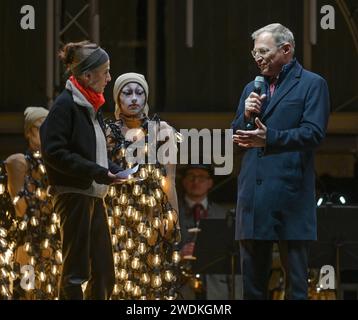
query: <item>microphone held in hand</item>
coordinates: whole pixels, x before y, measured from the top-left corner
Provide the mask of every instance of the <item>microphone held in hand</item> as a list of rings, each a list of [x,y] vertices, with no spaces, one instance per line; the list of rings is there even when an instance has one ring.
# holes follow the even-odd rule
[[[254,88],[253,92],[259,95],[260,97],[265,90],[265,82],[264,77],[260,76],[257,76],[254,81]],[[246,130],[252,130],[256,129],[255,119],[258,115],[251,113],[249,121],[246,124]]]
[[[258,94],[259,95],[261,95],[264,90],[265,86],[265,84],[264,77],[260,76],[258,76],[255,78],[254,85],[254,92]]]

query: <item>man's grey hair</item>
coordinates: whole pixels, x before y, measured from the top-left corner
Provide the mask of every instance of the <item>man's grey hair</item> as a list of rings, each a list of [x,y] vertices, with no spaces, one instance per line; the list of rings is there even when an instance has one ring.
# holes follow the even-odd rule
[[[271,33],[276,43],[276,45],[280,45],[283,43],[287,42],[291,44],[293,48],[293,52],[294,54],[295,43],[294,36],[292,32],[286,27],[282,25],[279,23],[274,23],[263,27],[253,32],[251,36],[254,41],[256,40],[258,36],[265,32]]]

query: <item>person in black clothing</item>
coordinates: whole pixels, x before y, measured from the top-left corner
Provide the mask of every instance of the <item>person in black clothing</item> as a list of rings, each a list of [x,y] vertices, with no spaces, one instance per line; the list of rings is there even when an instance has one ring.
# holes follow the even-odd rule
[[[119,182],[115,175],[120,169],[107,159],[106,143],[103,127],[103,122],[100,108],[105,102],[103,94],[104,89],[111,79],[109,71],[110,61],[107,53],[95,44],[86,41],[77,43],[68,43],[60,52],[59,56],[72,76],[67,80],[65,90],[57,97],[40,131],[42,153],[53,195],[54,209],[61,217],[61,233],[63,264],[60,286],[60,299],[110,299],[114,284],[114,268],[111,242],[107,220],[107,216],[103,200],[107,193],[109,184]],[[84,296],[82,290],[82,284],[88,281]]]

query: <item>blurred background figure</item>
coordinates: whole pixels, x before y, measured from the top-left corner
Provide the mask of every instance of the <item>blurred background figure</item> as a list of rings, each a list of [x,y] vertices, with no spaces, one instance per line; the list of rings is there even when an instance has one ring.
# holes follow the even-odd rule
[[[26,160],[26,154],[37,152],[40,150],[40,145],[39,128],[45,119],[48,113],[48,110],[42,107],[27,107],[24,112],[24,134],[28,144],[28,148],[25,154],[21,153],[17,153],[10,156],[5,160],[5,165],[8,177],[8,189],[12,199],[16,196],[23,187],[26,173],[29,168],[29,164]],[[16,211],[19,216],[23,216],[25,212],[24,209],[24,202],[19,200],[16,206]]]
[[[179,199],[179,205],[180,221],[182,233],[181,252],[183,259],[187,261],[195,260],[195,243],[198,236],[198,232],[190,232],[200,227],[200,219],[226,219],[229,214],[228,210],[222,206],[210,200],[207,195],[214,185],[213,174],[213,168],[209,165],[197,164],[199,165],[189,165],[184,168],[182,180],[183,193]],[[230,294],[231,276],[228,274],[206,274],[203,278],[203,293],[195,293],[195,288],[189,285],[183,286],[182,293],[184,299],[196,299],[194,298],[213,300],[225,300],[230,299]],[[236,274],[235,279],[236,284],[235,295],[236,299],[240,299],[241,295],[241,277]]]
[[[53,299],[57,297],[57,289],[61,262],[58,221],[57,216],[54,212],[50,197],[47,193],[48,181],[40,150],[41,144],[38,130],[48,114],[48,110],[42,107],[30,107],[26,108],[24,112],[24,133],[28,146],[25,153],[17,153],[10,156],[4,161],[7,175],[7,188],[14,206],[15,212],[13,219],[13,224],[8,231],[8,241],[14,244],[14,270],[19,278],[14,282],[13,299]],[[24,266],[33,268],[35,278],[34,284],[21,285],[20,279],[23,273]]]

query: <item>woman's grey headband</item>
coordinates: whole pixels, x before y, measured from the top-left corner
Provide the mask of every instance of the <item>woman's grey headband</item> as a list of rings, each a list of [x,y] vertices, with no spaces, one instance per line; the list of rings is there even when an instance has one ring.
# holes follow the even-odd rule
[[[87,71],[93,70],[103,64],[109,60],[109,57],[105,50],[103,50],[103,49],[99,47],[93,51],[90,55],[79,63],[74,67],[72,69],[72,73],[75,75],[80,75]]]

